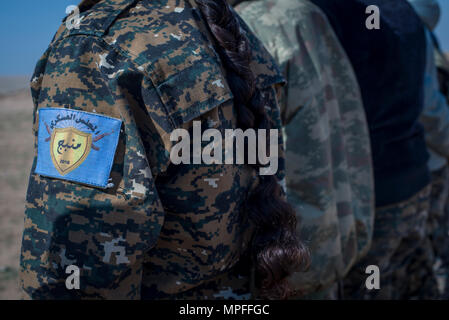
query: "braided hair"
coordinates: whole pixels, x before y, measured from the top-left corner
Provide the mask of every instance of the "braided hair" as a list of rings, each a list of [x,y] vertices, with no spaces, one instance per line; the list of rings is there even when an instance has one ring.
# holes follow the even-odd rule
[[[308,263],[308,253],[297,237],[296,230],[297,221],[294,209],[285,200],[282,189],[276,176],[259,176],[260,182],[256,188],[249,197],[246,208],[249,218],[256,228],[251,247],[253,262],[256,271],[255,278],[261,297],[278,299],[286,298],[290,293],[287,281],[288,276],[299,270]],[[243,32],[237,17],[226,0],[195,0],[202,14],[219,46],[219,53],[227,72],[228,83],[234,96],[234,103],[237,113],[238,126],[242,129],[253,128],[270,130],[271,123],[265,109],[264,99],[260,91],[256,86],[255,76],[250,67],[252,56],[249,40]]]

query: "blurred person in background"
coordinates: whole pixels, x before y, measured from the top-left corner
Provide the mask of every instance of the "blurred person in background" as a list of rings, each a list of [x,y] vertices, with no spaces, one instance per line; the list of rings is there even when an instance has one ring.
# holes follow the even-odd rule
[[[297,273],[290,277],[290,285],[298,290],[297,298],[314,299],[334,299],[339,297],[339,283],[350,269],[369,249],[373,229],[374,209],[374,192],[369,133],[359,87],[353,70],[347,57],[326,17],[318,7],[306,0],[259,0],[255,1],[231,1],[239,14],[275,58],[287,80],[287,86],[281,89],[281,110],[286,139],[286,171],[288,200],[299,210],[297,214],[301,224],[300,235],[311,251],[311,267],[303,274]]]
[[[435,61],[442,58],[441,52],[436,45],[436,39],[432,32],[437,25],[440,15],[440,8],[437,0],[408,0],[425,25],[427,45],[426,60],[427,58],[424,82],[425,87],[424,94],[424,111],[421,117],[421,122],[425,129],[425,135],[430,155],[429,166],[432,176],[431,206],[427,223],[427,239],[417,251],[408,272],[412,280],[406,294],[411,298],[418,299],[434,299],[447,297],[447,275],[449,252],[449,241],[448,228],[449,220],[447,206],[449,191],[449,170],[448,166],[449,150],[449,108],[438,79],[438,73]],[[437,277],[440,278],[440,292],[438,292]],[[444,59],[439,61],[444,64]]]
[[[423,126],[418,122],[423,110],[424,88],[424,75],[426,63],[426,38],[424,28],[419,18],[406,0],[311,0],[325,12],[352,64],[360,86],[370,132],[374,171],[376,209],[372,244],[368,253],[348,274],[344,282],[344,298],[349,299],[403,299],[402,294],[409,285],[408,267],[415,252],[425,239],[430,195],[430,174],[427,164],[429,157],[427,150]],[[367,268],[371,265],[378,266],[380,273],[380,289],[366,288]],[[371,14],[365,13],[370,5],[376,5],[380,10],[379,16],[380,28],[368,28],[366,22]]]

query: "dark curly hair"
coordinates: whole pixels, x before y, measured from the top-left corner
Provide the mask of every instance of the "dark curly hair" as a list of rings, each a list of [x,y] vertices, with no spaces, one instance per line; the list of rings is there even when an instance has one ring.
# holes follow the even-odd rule
[[[252,261],[255,272],[255,282],[261,298],[276,299],[285,299],[291,294],[287,280],[288,276],[306,266],[309,258],[308,252],[298,239],[296,231],[297,223],[295,212],[291,205],[286,202],[285,196],[277,178],[273,176],[259,176],[260,182],[250,196],[245,207],[249,218],[256,227],[251,246]],[[266,113],[264,99],[260,91],[256,86],[255,76],[250,67],[252,59],[252,52],[248,38],[242,31],[238,18],[228,3],[224,0],[195,0],[201,13],[218,45],[218,52],[226,69],[228,83],[234,96],[234,103],[237,113],[238,127],[244,130],[249,128],[270,129],[271,123]],[[82,12],[101,0],[83,0],[79,6]],[[260,163],[255,165],[260,168]]]
[[[260,296],[264,298],[281,299],[288,297],[290,293],[287,280],[289,275],[307,265],[309,257],[306,248],[300,243],[296,232],[297,222],[295,212],[291,205],[287,203],[281,187],[276,176],[259,176],[260,182],[249,198],[246,207],[249,217],[256,227],[251,247],[256,275],[256,285],[260,291]],[[260,91],[256,86],[255,76],[250,67],[252,56],[249,40],[242,30],[237,16],[225,0],[195,0],[202,14],[219,46],[219,53],[226,68],[228,81],[234,96],[234,103],[238,117],[238,124],[241,129],[253,128],[264,129],[270,129],[271,123],[266,113],[264,100]]]

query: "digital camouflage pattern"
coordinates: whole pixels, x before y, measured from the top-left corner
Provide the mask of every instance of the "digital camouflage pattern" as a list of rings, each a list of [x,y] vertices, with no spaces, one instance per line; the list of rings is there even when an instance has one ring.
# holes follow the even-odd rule
[[[408,299],[418,299],[423,300],[447,298],[447,291],[449,251],[449,241],[447,231],[448,220],[447,215],[447,202],[449,194],[449,166],[445,166],[437,171],[432,172],[432,184],[430,196],[430,205],[428,218],[426,224],[426,238],[416,250],[407,271],[410,279],[406,294]]]
[[[231,92],[226,81],[226,73],[214,48],[211,36],[194,1],[172,0],[103,0],[92,8],[81,12],[80,29],[67,29],[64,22],[36,67],[31,86],[34,105],[34,132],[37,136],[38,110],[45,107],[75,109],[121,119],[123,123],[111,175],[112,188],[100,189],[66,181],[42,177],[34,173],[35,159],[29,181],[21,257],[21,285],[26,299],[152,299],[181,297],[196,298],[224,298],[249,297],[249,277],[238,277],[234,267],[246,251],[252,228],[242,209],[250,191],[257,183],[256,170],[245,165],[170,165],[169,153],[174,143],[170,142],[170,133],[177,128],[191,129],[193,120],[201,120],[203,130],[213,127],[223,132],[228,128],[236,128],[236,117]],[[269,55],[250,33],[254,54],[252,67],[257,77],[257,83],[267,99],[267,108],[275,129],[280,127],[280,116],[274,85],[283,82],[283,78]],[[66,267],[72,264],[80,268],[80,290],[66,290]],[[283,146],[281,142],[278,178],[284,177]]]
[[[286,161],[288,196],[290,202],[296,206],[301,226],[300,234],[302,239],[310,248],[312,261],[308,272],[293,274],[291,284],[299,291],[301,296],[314,293],[320,298],[327,297],[321,293],[343,278],[351,266],[365,254],[370,246],[374,215],[374,193],[369,135],[358,83],[350,63],[325,16],[320,9],[308,1],[275,0],[245,1],[236,7],[237,11],[274,57],[289,83],[282,91],[281,111],[285,126],[287,152]]]
[[[421,248],[426,240],[426,223],[429,212],[429,200],[431,189],[430,184],[408,200],[400,203],[376,209],[373,237],[371,248],[365,257],[351,269],[344,281],[344,299],[370,299],[389,300],[400,300],[408,298],[413,279],[409,273],[417,248]],[[365,271],[368,265],[379,266],[380,290],[369,290],[366,286],[367,275]]]

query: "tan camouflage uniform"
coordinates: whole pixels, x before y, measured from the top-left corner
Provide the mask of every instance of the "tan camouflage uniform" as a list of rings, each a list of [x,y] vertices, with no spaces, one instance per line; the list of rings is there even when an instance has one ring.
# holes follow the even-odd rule
[[[374,195],[371,156],[368,130],[358,84],[349,61],[325,16],[320,9],[308,1],[276,0],[245,1],[236,7],[237,11],[261,40],[280,66],[288,82],[283,92],[281,108],[285,127],[287,151],[286,161],[288,196],[290,202],[296,206],[301,226],[300,235],[311,251],[312,263],[308,272],[292,275],[291,282],[301,297],[309,299],[335,298],[335,284],[345,276],[348,271],[369,249],[373,229],[374,209]]]
[[[20,277],[25,299],[82,299],[249,298],[249,266],[243,263],[243,277],[238,276],[236,265],[247,250],[252,228],[242,208],[258,178],[255,169],[246,165],[171,165],[169,155],[174,143],[170,142],[170,133],[177,128],[191,129],[193,120],[202,121],[202,131],[213,127],[221,131],[237,127],[232,95],[226,80],[226,73],[215,50],[212,38],[194,1],[174,0],[103,0],[91,9],[82,12],[80,28],[67,29],[64,23],[37,65],[32,83],[34,106],[34,132],[37,136],[38,110],[44,107],[74,109],[121,119],[123,123],[111,175],[112,188],[101,189],[59,179],[47,178],[34,173],[35,160],[29,182],[21,258]],[[280,128],[280,116],[274,85],[285,81],[270,56],[249,32],[254,52],[252,67],[257,77],[257,82],[267,101],[267,110],[275,128]],[[79,290],[67,290],[65,284],[67,265],[79,266],[81,274]],[[279,179],[284,179],[283,143],[279,148]]]

